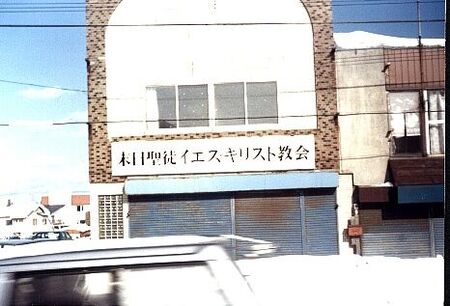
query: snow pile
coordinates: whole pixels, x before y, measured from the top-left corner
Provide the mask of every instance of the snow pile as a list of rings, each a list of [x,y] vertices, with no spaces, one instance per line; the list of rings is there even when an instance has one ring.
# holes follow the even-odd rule
[[[238,266],[247,279],[261,305],[306,305],[311,306],[315,305],[376,306],[391,305],[418,306],[432,306],[443,305],[444,285],[444,261],[442,257],[434,258],[406,259],[382,257],[366,257],[337,255],[339,256],[283,256],[271,258],[249,259],[237,261]]]
[[[353,31],[355,32],[343,33],[334,33],[334,39],[336,44],[338,48],[343,49],[362,49],[366,48],[389,47],[413,47],[418,46],[418,38],[405,38],[389,36],[372,33],[361,31]],[[425,46],[445,46],[445,39],[422,39],[422,44]]]

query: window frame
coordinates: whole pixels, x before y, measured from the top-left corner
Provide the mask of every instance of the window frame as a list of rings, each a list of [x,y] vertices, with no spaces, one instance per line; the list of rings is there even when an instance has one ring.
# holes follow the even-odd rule
[[[446,100],[445,93],[445,89],[435,89],[431,90],[424,90],[424,104],[425,110],[424,123],[426,147],[426,156],[439,156],[445,154],[445,98]],[[442,111],[443,117],[442,119],[438,119],[430,120],[430,92],[439,92],[444,91],[444,108]],[[434,153],[436,154],[431,153],[431,144],[430,127],[433,125],[443,125],[443,135],[442,140],[444,144],[444,153]]]
[[[445,154],[445,145],[444,148],[444,153],[431,154],[431,149],[430,126],[443,124],[445,126],[445,100],[444,103],[444,110],[442,111],[444,115],[443,119],[430,120],[429,117],[430,113],[429,98],[429,92],[444,91],[444,100],[445,98],[445,90],[441,89],[435,89],[423,90],[422,95],[420,90],[415,90],[412,89],[408,90],[397,90],[387,91],[387,109],[389,132],[394,132],[390,116],[398,113],[390,111],[390,94],[395,93],[395,94],[408,93],[417,93],[418,97],[418,109],[420,133],[419,135],[420,139],[420,147],[419,152],[409,153],[396,153],[395,148],[392,144],[394,136],[390,135],[390,148],[389,157],[414,156],[422,155],[429,156],[441,156]],[[443,141],[445,142],[445,128],[444,131]],[[405,119],[404,125],[406,125],[406,121]],[[403,114],[408,113],[404,111]]]
[[[175,87],[175,98],[176,126],[172,128],[168,128],[160,127],[160,121],[158,100],[147,100],[147,103],[156,103],[156,107],[153,105],[148,105],[146,109],[156,109],[156,111],[157,117],[152,119],[147,117],[146,133],[151,134],[158,132],[163,132],[166,134],[195,131],[193,132],[204,131],[215,131],[213,132],[258,130],[274,128],[279,128],[282,123],[280,123],[280,94],[278,81],[274,80],[264,80],[259,81],[234,81],[226,82],[204,83],[192,84],[152,85],[146,86],[146,91],[154,90],[156,92],[157,88],[166,87]],[[207,120],[208,124],[204,126],[182,127],[180,125],[180,110],[179,87],[182,86],[197,86],[200,85],[206,85],[206,89],[208,98],[207,112],[208,116]],[[228,125],[222,125],[218,124],[218,121],[223,120],[216,117],[216,103],[215,86],[226,85],[228,84],[243,84],[244,92],[243,91],[244,105],[244,124]],[[275,106],[277,114],[276,117],[276,123],[264,123],[252,124],[249,122],[248,105],[248,84],[255,84],[268,83],[274,83],[275,89]],[[148,124],[154,121],[156,124]]]

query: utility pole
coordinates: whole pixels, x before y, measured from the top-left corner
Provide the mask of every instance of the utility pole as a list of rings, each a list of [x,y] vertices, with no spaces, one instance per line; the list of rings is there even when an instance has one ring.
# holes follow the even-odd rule
[[[422,33],[421,22],[420,0],[416,0],[417,20],[417,29],[418,39],[419,71],[420,75],[419,96],[419,112],[421,135],[421,146],[422,156],[427,156],[427,137],[424,137],[427,133],[426,129],[427,127],[425,123],[426,121],[426,105],[427,101],[425,101],[424,88],[424,80],[423,57]]]

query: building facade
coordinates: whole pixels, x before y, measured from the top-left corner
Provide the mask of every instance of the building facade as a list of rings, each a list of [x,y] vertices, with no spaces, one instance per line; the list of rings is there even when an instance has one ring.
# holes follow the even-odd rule
[[[409,257],[422,257],[443,255],[444,167],[445,142],[444,127],[445,104],[444,75],[445,59],[444,48],[440,46],[402,47],[385,47],[337,49],[336,57],[338,93],[339,125],[341,136],[341,171],[353,174],[354,193],[353,198],[353,216],[349,221],[348,233],[350,243],[358,254]]]
[[[347,207],[338,208],[338,200],[352,189],[347,176],[340,176],[334,53],[330,2],[319,7],[315,1],[275,0],[255,1],[205,0],[186,3],[178,0],[164,1],[148,1],[128,0],[114,2],[87,1],[87,47],[89,114],[89,140],[92,237],[101,239],[142,237],[175,234],[236,235],[272,241],[276,246],[278,254],[338,254],[342,241],[342,230],[349,216],[340,217],[338,211]],[[237,242],[232,247],[238,256],[244,247]]]

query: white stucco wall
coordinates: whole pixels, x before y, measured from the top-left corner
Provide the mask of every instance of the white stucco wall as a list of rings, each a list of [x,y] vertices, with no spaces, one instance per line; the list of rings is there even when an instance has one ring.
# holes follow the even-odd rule
[[[337,210],[338,228],[339,250],[339,255],[346,255],[353,254],[353,249],[350,247],[348,242],[344,240],[344,231],[348,226],[348,221],[352,216],[352,211],[353,179],[353,175],[349,174],[339,174],[339,185],[337,189],[336,195],[338,208]]]
[[[189,2],[178,0],[152,1],[143,0],[123,0],[110,19],[106,34],[107,100],[108,121],[135,120],[139,122],[108,124],[108,137],[162,133],[157,128],[157,123],[145,124],[145,120],[157,120],[157,105],[149,102],[146,93],[146,86],[210,84],[233,82],[252,82],[277,81],[279,123],[275,128],[316,128],[316,107],[312,26],[306,10],[299,0],[198,0]],[[220,131],[254,129],[255,127],[222,127],[200,128],[200,131]],[[180,132],[180,129],[164,129],[163,133]],[[262,125],[256,128],[264,129],[269,127]]]
[[[354,173],[354,185],[372,185],[384,183],[387,167],[389,152],[389,140],[386,136],[389,130],[388,122],[386,93],[384,85],[385,81],[383,55],[383,49],[368,49],[366,50],[341,50],[336,53],[337,85],[338,89],[337,94],[340,134],[341,172]]]

